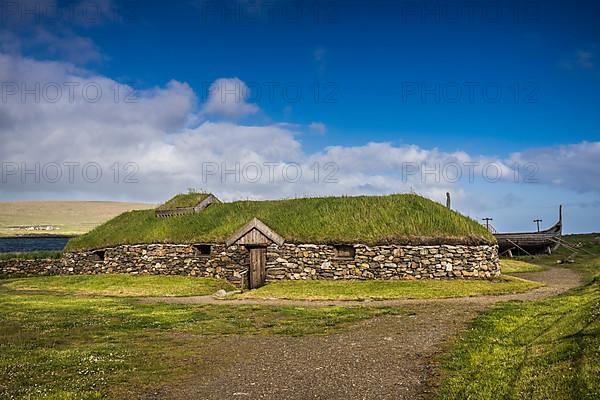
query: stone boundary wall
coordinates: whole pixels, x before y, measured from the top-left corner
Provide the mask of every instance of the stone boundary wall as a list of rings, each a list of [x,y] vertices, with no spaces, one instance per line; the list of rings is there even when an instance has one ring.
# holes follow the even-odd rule
[[[44,259],[24,260],[17,259],[13,260],[0,260],[0,277],[19,277],[32,276],[55,275],[69,274],[68,268],[64,267],[60,259]]]
[[[422,246],[401,246],[397,245],[377,246],[354,245],[355,257],[351,259],[336,258],[335,247],[330,245],[304,245],[284,244],[277,248],[269,247],[267,262],[267,280],[292,279],[435,279],[462,278],[493,278],[500,275],[500,270],[497,246],[482,245],[478,246],[452,245]]]
[[[272,245],[267,248],[267,281],[290,279],[294,280],[305,279],[439,279],[462,278],[493,278],[500,275],[498,247],[493,245],[468,246],[462,245],[412,246],[389,245],[377,246],[354,245],[355,256],[351,258],[336,258],[336,247],[331,245],[295,244],[286,243],[280,246]],[[249,267],[249,253],[243,246],[234,246],[227,247],[223,244],[212,244],[210,255],[203,254],[202,250],[193,245],[152,244],[148,245],[125,245],[101,250],[66,254],[60,260],[22,260],[0,261],[0,275],[10,276],[59,275],[116,273],[191,276],[224,278],[239,286],[244,272]]]

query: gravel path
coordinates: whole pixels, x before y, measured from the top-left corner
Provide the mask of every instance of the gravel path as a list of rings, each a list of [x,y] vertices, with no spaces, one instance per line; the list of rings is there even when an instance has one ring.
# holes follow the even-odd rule
[[[310,336],[297,338],[264,336],[238,336],[222,338],[211,344],[207,359],[211,366],[210,371],[191,382],[162,390],[159,398],[184,399],[295,399],[351,400],[356,399],[430,399],[439,380],[437,359],[447,348],[451,339],[462,330],[478,313],[496,302],[510,300],[533,300],[558,294],[580,284],[580,277],[573,271],[561,268],[551,268],[543,272],[520,274],[524,278],[545,282],[545,287],[521,294],[433,300],[401,300],[369,302],[331,302],[261,301],[251,300],[225,301],[206,298],[152,299],[189,303],[307,305],[320,306],[332,304],[345,304],[403,306],[408,312],[402,315],[381,317],[363,321],[340,333],[324,336]]]

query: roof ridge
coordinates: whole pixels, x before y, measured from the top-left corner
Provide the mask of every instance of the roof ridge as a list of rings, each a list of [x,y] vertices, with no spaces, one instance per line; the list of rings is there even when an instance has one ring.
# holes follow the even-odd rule
[[[262,234],[276,244],[280,245],[284,243],[285,239],[274,231],[263,222],[256,217],[252,217],[254,218],[246,224],[240,228],[232,235],[226,240],[226,246],[231,246],[232,245],[249,232],[254,229],[256,229]]]

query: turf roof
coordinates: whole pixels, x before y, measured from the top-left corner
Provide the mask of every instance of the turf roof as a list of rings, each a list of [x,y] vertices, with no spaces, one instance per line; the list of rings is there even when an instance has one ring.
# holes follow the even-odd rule
[[[67,246],[66,251],[107,247],[124,244],[163,243],[222,243],[238,229],[255,217],[265,223],[288,242],[297,243],[315,243],[412,244],[472,244],[495,243],[494,237],[479,223],[454,211],[449,210],[440,204],[414,194],[399,194],[384,196],[333,197],[293,199],[270,201],[240,201],[228,203],[214,204],[198,213],[167,218],[156,218],[153,210],[127,212],[111,220],[88,233],[70,241]]]
[[[175,196],[163,204],[158,207],[157,209],[161,210],[183,208],[187,208],[194,207],[211,195],[208,193],[188,193],[186,194],[179,194]]]

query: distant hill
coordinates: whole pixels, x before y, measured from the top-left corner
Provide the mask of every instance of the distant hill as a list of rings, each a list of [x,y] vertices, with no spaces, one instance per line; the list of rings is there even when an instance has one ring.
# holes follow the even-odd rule
[[[155,204],[99,201],[17,201],[15,202],[0,202],[0,236],[32,235],[36,234],[53,235],[77,235],[82,234],[126,211],[150,209],[155,207]]]

